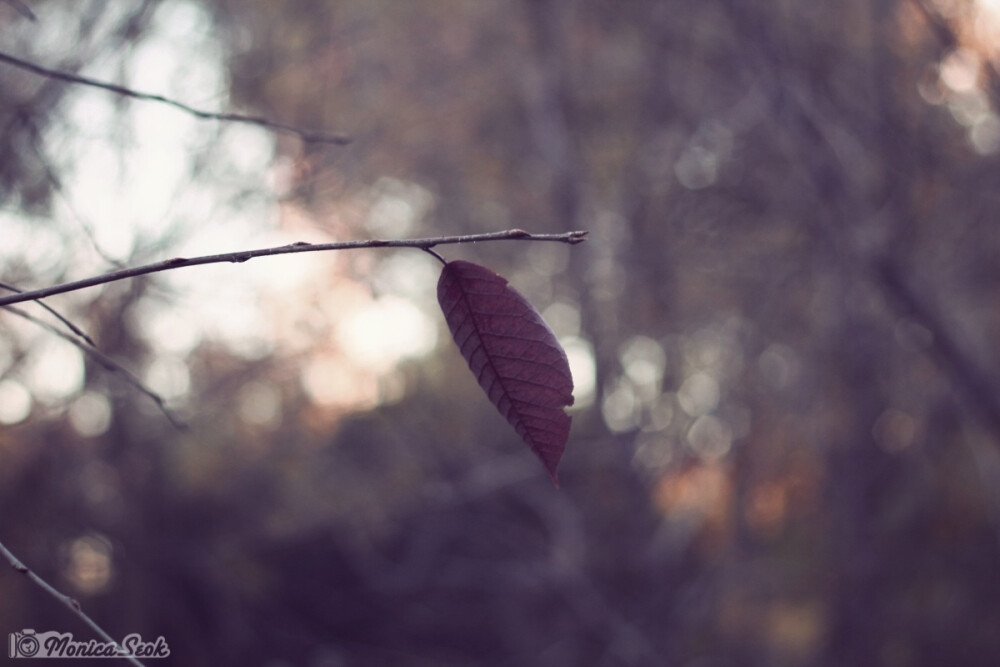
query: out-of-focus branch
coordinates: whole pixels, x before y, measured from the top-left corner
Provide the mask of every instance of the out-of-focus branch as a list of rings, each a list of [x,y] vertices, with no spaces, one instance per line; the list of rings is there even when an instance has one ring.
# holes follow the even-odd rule
[[[47,78],[96,88],[134,99],[164,104],[180,110],[200,119],[242,123],[256,125],[278,132],[295,135],[307,143],[325,143],[343,145],[350,143],[351,139],[343,135],[311,131],[273,121],[263,117],[231,113],[205,111],[161,95],[141,92],[127,87],[68,72],[47,68],[0,51],[0,61]]]
[[[26,566],[8,549],[0,542],[0,553],[15,571],[25,576],[35,584],[43,589],[77,616],[99,636],[106,642],[113,645],[123,653],[122,657],[136,667],[144,667],[142,663],[135,657],[124,655],[124,649],[99,625],[83,611],[78,601],[71,597],[59,591]]]
[[[33,21],[37,21],[37,17],[31,10],[29,7],[19,0],[6,0],[6,3],[13,7],[17,11],[25,18]]]
[[[940,366],[949,374],[966,400],[988,427],[1000,442],[1000,408],[995,399],[996,391],[989,377],[984,374],[952,333],[945,320],[927,296],[919,293],[899,268],[885,256],[872,262],[872,273],[878,280],[880,286],[906,315],[926,328],[932,334],[930,350]]]
[[[30,144],[46,178],[57,195],[62,199],[63,203],[84,233],[91,246],[98,255],[112,266],[123,268],[124,264],[110,256],[100,245],[97,241],[95,232],[92,225],[87,221],[77,208],[63,186],[62,181],[50,162],[45,152],[41,129],[31,114],[22,110],[16,114],[27,134],[30,140]]]
[[[836,216],[817,216],[816,227],[847,262],[903,314],[925,327],[931,334],[931,354],[941,369],[952,381],[958,392],[1000,444],[1000,405],[994,383],[989,375],[980,370],[971,353],[964,349],[940,308],[928,294],[922,293],[896,262],[885,245],[869,247],[852,236],[851,226],[841,223],[858,219],[865,214],[861,199],[848,178],[851,168],[840,161],[830,132],[823,129],[835,123],[831,115],[823,113],[810,97],[808,84],[782,68],[780,58],[763,32],[750,41],[748,58],[775,114],[784,118],[783,128],[805,176],[816,192],[837,209]],[[747,30],[758,28],[756,15],[738,2],[729,7],[736,22]],[[841,136],[855,136],[860,146],[871,138],[859,136],[854,129],[840,125]],[[940,33],[942,24],[933,25]]]
[[[119,270],[101,275],[53,286],[0,297],[0,306],[28,301],[148,274],[185,267],[218,263],[240,263],[256,257],[296,253],[368,248],[403,247],[426,249],[441,245],[507,240],[563,242],[569,244],[577,244],[587,239],[587,231],[575,231],[557,234],[535,234],[519,229],[511,229],[506,231],[469,235],[433,237],[418,239],[381,240],[375,239],[315,244],[300,242],[282,246],[188,258],[179,257],[141,266]]]

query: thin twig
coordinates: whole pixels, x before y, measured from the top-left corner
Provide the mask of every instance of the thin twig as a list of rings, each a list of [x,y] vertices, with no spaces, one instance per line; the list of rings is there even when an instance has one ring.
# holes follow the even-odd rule
[[[11,306],[5,306],[6,310],[34,323],[39,326],[69,342],[94,359],[107,370],[120,376],[129,384],[148,397],[158,406],[172,426],[181,431],[187,430],[188,426],[167,407],[163,398],[143,384],[141,380],[113,359],[99,350],[95,347],[83,343],[46,322],[18,308]]]
[[[0,553],[10,564],[15,571],[25,576],[36,585],[40,587],[75,614],[99,636],[106,642],[113,645],[124,652],[121,646],[100,626],[83,611],[78,601],[71,597],[59,591],[26,566],[0,542]],[[126,660],[136,667],[145,667],[136,657],[122,655]]]
[[[96,348],[94,341],[83,331],[69,320],[47,304],[39,300],[36,303],[51,314],[75,334],[81,338],[91,346]],[[6,283],[0,282],[0,288],[6,289],[15,293],[22,293],[23,291],[16,287]]]
[[[300,242],[282,246],[188,258],[179,257],[136,267],[117,270],[101,275],[39,289],[26,291],[17,294],[0,297],[0,306],[29,301],[134,277],[185,267],[217,263],[240,263],[256,257],[296,253],[367,248],[404,247],[427,249],[440,245],[471,243],[482,241],[515,240],[532,241],[548,241],[575,244],[586,241],[587,231],[575,231],[558,234],[533,234],[516,228],[504,231],[470,235],[433,237],[420,239],[377,240],[362,240],[315,244]]]
[[[277,132],[295,135],[307,143],[325,143],[343,145],[350,143],[351,139],[343,135],[311,131],[275,122],[265,118],[233,113],[210,112],[192,107],[161,95],[141,92],[119,85],[68,72],[46,68],[35,63],[21,59],[0,51],[0,61],[47,78],[98,88],[123,96],[139,100],[161,103],[173,107],[200,119],[245,123],[267,128]]]

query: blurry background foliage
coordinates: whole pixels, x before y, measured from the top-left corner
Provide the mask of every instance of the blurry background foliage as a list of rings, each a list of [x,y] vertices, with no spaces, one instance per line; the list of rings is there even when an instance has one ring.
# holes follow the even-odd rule
[[[186,269],[50,299],[192,423],[178,433],[150,401],[63,341],[8,313],[0,315],[0,539],[29,565],[76,598],[114,636],[166,637],[176,665],[469,665],[886,666],[994,665],[1000,652],[1000,361],[1000,239],[996,215],[1000,194],[1000,4],[995,0],[704,0],[424,0],[151,0],[126,2],[26,0],[37,21],[0,2],[2,49],[20,57],[213,109],[240,111],[355,138],[349,147],[314,145],[251,126],[200,121],[165,106],[132,101],[0,65],[0,279],[27,289],[174,255],[206,254],[286,242],[484,232],[519,226],[534,231],[591,230],[585,245],[492,243],[442,250],[501,271],[541,309],[569,352],[577,385],[574,426],[556,493],[534,458],[479,391],[449,339],[433,296],[439,266],[418,250],[340,252]],[[0,631],[57,629],[91,637],[77,619],[7,567],[0,570]]]

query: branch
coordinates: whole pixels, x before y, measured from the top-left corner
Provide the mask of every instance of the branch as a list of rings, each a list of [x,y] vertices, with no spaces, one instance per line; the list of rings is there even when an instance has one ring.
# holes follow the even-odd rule
[[[178,101],[156,94],[140,92],[123,86],[64,71],[50,69],[0,51],[0,61],[43,77],[102,89],[123,96],[144,101],[156,102],[173,107],[200,119],[245,123],[267,128],[277,132],[295,135],[307,143],[327,143],[341,145],[349,144],[351,139],[343,135],[310,131],[272,121],[265,118],[232,113],[211,112],[194,108]]]
[[[25,576],[31,581],[40,587],[75,614],[99,636],[106,642],[111,644],[122,651],[120,644],[112,639],[110,635],[83,611],[78,601],[56,589],[25,565],[0,542],[0,553],[10,564],[15,571]],[[122,656],[135,667],[145,667],[138,659],[130,656]]]
[[[903,312],[931,332],[930,349],[938,364],[952,380],[979,417],[991,430],[994,437],[1000,441],[1000,406],[996,399],[996,390],[988,374],[984,373],[974,358],[964,350],[958,339],[947,326],[945,317],[929,298],[919,294],[912,282],[907,280],[903,271],[886,256],[872,261],[872,271],[883,291],[893,298]]]
[[[144,385],[137,377],[114,360],[99,350],[94,340],[67,318],[41,300],[35,302],[56,318],[83,342],[20,309],[10,306],[4,307],[9,311],[27,320],[68,341],[96,360],[103,367],[110,372],[120,375],[126,382],[153,400],[173,426],[179,430],[187,429],[187,425],[173,414],[166,404],[162,397]],[[23,293],[19,288],[0,281],[0,287],[16,293]]]
[[[367,248],[406,247],[426,250],[440,245],[502,240],[547,241],[575,244],[586,241],[587,231],[575,231],[558,234],[533,234],[517,228],[504,231],[470,235],[434,237],[419,239],[383,240],[362,240],[315,244],[297,242],[289,245],[190,258],[179,257],[141,266],[117,270],[101,275],[39,289],[26,291],[17,294],[0,297],[0,307],[37,299],[139,276],[185,267],[218,263],[241,263],[256,257],[296,253]]]
[[[7,4],[9,4],[25,18],[32,21],[37,21],[37,17],[31,10],[29,7],[19,0],[6,0]]]
[[[38,301],[37,304],[47,311],[62,323],[73,333],[81,338],[89,345],[96,348],[96,343],[83,331],[67,318],[62,315],[52,307],[42,301]],[[21,293],[23,291],[7,283],[0,282],[0,287],[15,293]]]
[[[947,319],[931,298],[921,294],[906,276],[905,271],[893,262],[888,249],[873,250],[851,240],[849,226],[839,222],[858,219],[859,200],[863,199],[852,187],[847,177],[851,167],[843,162],[835,148],[837,140],[823,127],[831,124],[808,99],[807,95],[795,93],[799,90],[809,90],[809,85],[782,69],[780,57],[773,48],[772,42],[764,35],[755,41],[756,52],[749,53],[760,79],[768,88],[769,101],[775,115],[786,119],[781,128],[793,139],[796,158],[815,192],[838,208],[836,217],[820,216],[816,227],[851,264],[851,268],[866,276],[871,284],[903,314],[913,319],[931,332],[932,357],[996,441],[1000,442],[1000,404],[995,387],[988,373],[984,373],[972,354],[964,349],[947,324]],[[739,2],[729,6],[733,16],[743,26],[754,26],[753,18]],[[947,44],[947,33],[932,13],[922,11],[940,37]],[[863,144],[866,139],[853,130],[857,142]],[[927,9],[918,1],[911,3],[923,10]]]
[[[75,338],[22,310],[12,306],[5,306],[6,310],[34,323],[69,342],[94,359],[107,370],[122,377],[129,384],[152,400],[164,414],[167,419],[177,430],[183,431],[189,427],[167,407],[164,399],[155,392],[144,385],[141,380],[113,359],[96,348],[88,338],[88,346]],[[77,332],[78,330],[43,303],[38,302]]]

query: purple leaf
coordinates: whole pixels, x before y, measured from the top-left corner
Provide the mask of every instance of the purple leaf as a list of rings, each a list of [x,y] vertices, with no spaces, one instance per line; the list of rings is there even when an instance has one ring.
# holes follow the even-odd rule
[[[572,420],[562,409],[573,403],[573,384],[566,355],[553,333],[530,303],[510,286],[504,278],[481,266],[465,261],[451,261],[444,266],[438,285],[438,300],[455,341],[480,385],[496,407],[541,460],[554,483],[558,487],[556,470],[565,448]]]

